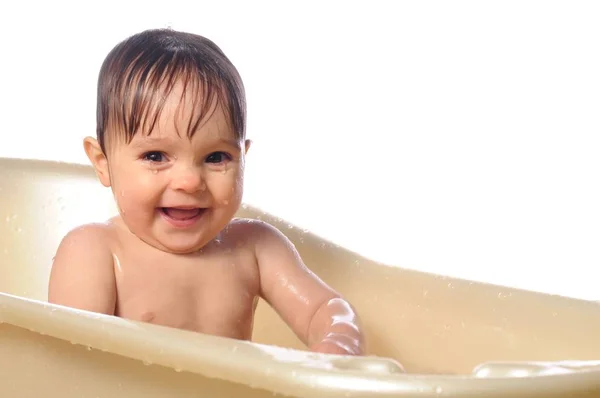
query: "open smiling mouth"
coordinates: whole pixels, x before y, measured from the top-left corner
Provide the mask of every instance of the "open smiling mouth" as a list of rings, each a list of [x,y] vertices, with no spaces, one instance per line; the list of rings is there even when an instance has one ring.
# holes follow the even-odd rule
[[[179,228],[188,227],[192,225],[201,218],[204,213],[205,213],[206,209],[202,208],[186,208],[166,207],[162,207],[158,209],[164,219],[174,226]]]

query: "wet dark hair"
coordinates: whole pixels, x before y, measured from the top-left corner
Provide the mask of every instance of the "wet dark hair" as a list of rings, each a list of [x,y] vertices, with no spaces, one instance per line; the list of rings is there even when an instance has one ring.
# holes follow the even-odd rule
[[[219,104],[227,116],[237,139],[245,139],[246,110],[245,91],[240,75],[234,66],[217,45],[208,39],[195,34],[175,31],[171,29],[152,29],[136,34],[117,44],[108,54],[101,67],[98,80],[97,105],[97,138],[104,153],[106,145],[105,133],[109,130],[124,138],[128,142],[140,131],[149,135],[157,122],[167,97],[177,82],[183,82],[183,94],[187,97],[191,94],[194,110],[192,118],[189,122],[187,135],[192,136],[202,122]]]

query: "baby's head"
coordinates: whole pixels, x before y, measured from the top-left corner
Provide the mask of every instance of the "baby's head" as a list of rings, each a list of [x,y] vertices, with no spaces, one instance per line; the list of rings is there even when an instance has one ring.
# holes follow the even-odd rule
[[[135,35],[118,44],[106,57],[99,73],[97,113],[97,137],[84,139],[85,150],[102,184],[112,188],[122,219],[130,231],[149,244],[161,250],[176,253],[188,253],[196,251],[215,238],[234,216],[242,200],[245,156],[250,144],[245,135],[246,110],[244,88],[237,70],[219,48],[209,40],[197,35],[169,30],[149,30]]]

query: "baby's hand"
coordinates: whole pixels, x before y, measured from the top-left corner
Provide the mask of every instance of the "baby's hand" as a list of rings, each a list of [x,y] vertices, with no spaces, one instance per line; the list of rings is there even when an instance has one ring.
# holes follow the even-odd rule
[[[363,355],[363,349],[357,339],[342,334],[330,333],[320,342],[310,347],[310,350],[314,352],[326,354],[349,355]]]

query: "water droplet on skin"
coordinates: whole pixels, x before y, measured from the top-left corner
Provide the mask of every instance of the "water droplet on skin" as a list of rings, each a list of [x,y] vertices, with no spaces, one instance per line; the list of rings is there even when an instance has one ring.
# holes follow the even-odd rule
[[[152,173],[156,175],[158,172],[159,171],[155,169],[151,171],[153,172]]]
[[[11,218],[11,217],[7,215],[5,219],[7,223],[10,222]]]
[[[20,227],[19,227],[15,229],[17,233],[21,233],[22,232],[22,228]]]
[[[174,369],[176,373],[177,371],[178,373],[182,372],[182,369],[180,368],[176,368]]]
[[[552,315],[554,317],[555,317],[559,314],[557,312],[553,312]]]
[[[454,287],[452,283],[448,283],[447,287],[448,285],[448,289],[449,288],[453,289]]]
[[[144,360],[143,363],[144,365],[148,366],[152,364],[150,361],[146,360]]]
[[[86,350],[90,351],[93,349],[89,346],[86,346]]]
[[[424,290],[423,293],[423,295],[424,297],[428,295],[428,290]]]
[[[229,200],[224,200],[223,203],[224,205],[228,205],[229,204]]]
[[[7,254],[8,253],[8,249],[6,247],[3,251],[4,254]]]
[[[436,394],[441,394],[443,392],[443,388],[441,386],[437,386],[435,390]]]

